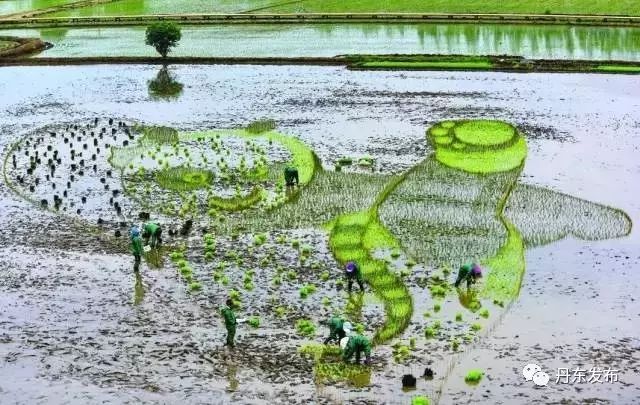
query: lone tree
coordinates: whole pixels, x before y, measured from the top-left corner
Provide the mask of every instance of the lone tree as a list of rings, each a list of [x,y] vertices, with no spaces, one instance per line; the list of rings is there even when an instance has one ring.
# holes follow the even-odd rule
[[[153,46],[160,55],[165,59],[170,49],[176,46],[181,37],[181,30],[176,24],[169,22],[158,22],[147,27],[146,32],[146,45]]]

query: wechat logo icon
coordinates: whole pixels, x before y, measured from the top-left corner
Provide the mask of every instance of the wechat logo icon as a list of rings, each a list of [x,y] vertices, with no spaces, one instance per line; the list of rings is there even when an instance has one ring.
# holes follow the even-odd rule
[[[537,386],[545,386],[548,384],[550,377],[546,372],[542,371],[541,367],[536,364],[530,363],[532,364],[528,364],[523,368],[522,373],[526,381],[532,381]]]

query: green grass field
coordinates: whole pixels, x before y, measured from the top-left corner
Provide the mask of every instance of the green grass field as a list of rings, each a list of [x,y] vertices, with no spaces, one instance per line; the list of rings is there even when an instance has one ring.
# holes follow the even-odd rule
[[[615,65],[600,65],[594,70],[602,72],[623,73],[640,73],[640,66]]]
[[[460,69],[464,70],[469,69],[469,70],[488,69],[492,68],[492,64],[488,62],[430,62],[426,61],[422,62],[392,61],[380,61],[376,62],[368,62],[362,63],[359,67],[370,69],[375,69],[377,68],[384,69],[444,69],[451,70]]]
[[[356,0],[347,2],[338,0],[307,0],[298,2],[287,3],[264,10],[262,12],[384,12],[404,12],[463,13],[508,13],[541,14],[549,13],[564,14],[587,14],[636,15],[640,14],[640,2],[633,0],[552,0],[529,1],[517,0],[490,0],[480,1],[458,0],[433,0],[429,1],[417,0],[398,0],[392,1],[370,0]]]
[[[0,0],[0,15],[10,14],[46,8],[53,7],[64,4],[69,3],[77,0]]]
[[[239,1],[223,0],[206,1],[202,0],[179,0],[170,2],[159,0],[121,0],[111,3],[56,13],[52,16],[133,15],[140,14],[189,13],[230,13],[245,12],[268,13],[331,13],[364,12],[439,13],[480,13],[563,14],[622,15],[640,15],[640,2],[635,0],[545,0],[535,1],[513,0],[492,0],[480,1],[458,0],[396,0],[392,1],[374,0],[355,0],[346,2],[335,0],[305,0],[285,2],[276,0],[243,0]],[[0,3],[12,3],[12,1],[1,1]],[[46,0],[53,3],[57,0]]]

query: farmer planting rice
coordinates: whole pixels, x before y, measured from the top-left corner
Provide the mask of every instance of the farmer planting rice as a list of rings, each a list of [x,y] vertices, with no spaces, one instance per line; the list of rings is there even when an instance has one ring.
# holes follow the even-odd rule
[[[221,309],[221,313],[224,319],[225,325],[227,332],[226,342],[225,345],[232,348],[234,347],[234,340],[236,332],[236,324],[245,322],[245,319],[236,319],[235,313],[233,309],[234,305],[234,301],[230,298],[226,300],[226,305]]]
[[[352,290],[352,285],[355,278],[359,286],[361,291],[364,292],[363,279],[361,271],[358,265],[355,262],[351,261],[346,264],[345,269],[345,273],[347,280],[347,289],[350,294]]]
[[[142,241],[140,237],[140,231],[137,226],[133,226],[130,230],[130,250],[134,257],[134,272],[138,273],[141,260],[141,256],[143,251]]]
[[[333,341],[339,344],[341,340],[347,335],[347,331],[351,330],[352,326],[350,322],[346,322],[343,318],[336,316],[330,318],[328,325],[330,333],[328,337],[324,341],[325,345]]]
[[[287,187],[292,187],[299,184],[299,176],[298,171],[296,167],[288,166],[284,169],[284,174],[285,182]]]
[[[343,351],[343,356],[342,354],[343,361],[348,363],[355,353],[355,359],[356,365],[360,363],[361,354],[364,352],[365,356],[365,364],[370,365],[371,344],[370,340],[364,336],[359,334],[355,334],[350,336],[346,337],[341,340],[341,347]],[[349,330],[348,334],[350,334]]]
[[[150,245],[151,248],[159,247],[162,242],[161,236],[162,230],[158,224],[154,222],[147,222],[143,227],[142,237],[144,238],[144,245]]]
[[[475,263],[471,264],[465,264],[460,267],[454,286],[458,288],[461,282],[466,281],[467,285],[467,288],[471,288],[471,284],[474,284],[478,278],[482,277],[482,271],[479,265]]]

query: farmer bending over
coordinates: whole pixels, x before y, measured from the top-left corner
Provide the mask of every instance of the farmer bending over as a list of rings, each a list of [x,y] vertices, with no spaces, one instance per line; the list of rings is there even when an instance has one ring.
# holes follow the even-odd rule
[[[359,334],[349,336],[341,339],[341,346],[343,350],[343,356],[342,354],[343,361],[348,363],[351,358],[355,353],[355,361],[358,365],[360,362],[361,353],[364,352],[365,356],[365,364],[370,365],[371,344],[368,338]]]
[[[328,337],[324,341],[325,345],[333,341],[339,344],[342,339],[347,336],[348,332],[350,332],[352,326],[350,322],[346,322],[343,318],[335,316],[330,319],[328,324],[330,333]]]
[[[129,233],[130,235],[130,250],[134,257],[134,272],[138,273],[141,260],[141,256],[143,251],[142,241],[140,237],[140,229],[136,226],[132,226]]]
[[[149,222],[143,225],[143,229],[142,236],[144,239],[144,244],[148,245],[150,240],[150,247],[152,248],[159,247],[162,242],[161,236],[162,230],[158,224],[154,222]]]
[[[457,278],[454,284],[455,287],[458,288],[461,282],[466,280],[467,288],[470,288],[471,284],[475,283],[478,278],[482,277],[482,271],[480,267],[475,263],[471,264],[465,264],[460,267]]]
[[[292,166],[287,166],[284,170],[284,174],[285,182],[287,187],[291,187],[295,185],[297,186],[299,183],[299,177],[297,168]]]
[[[359,286],[361,291],[364,292],[363,279],[361,271],[358,265],[355,262],[351,261],[346,263],[345,269],[345,273],[347,280],[347,289],[350,294],[352,290],[352,285],[355,278]]]

